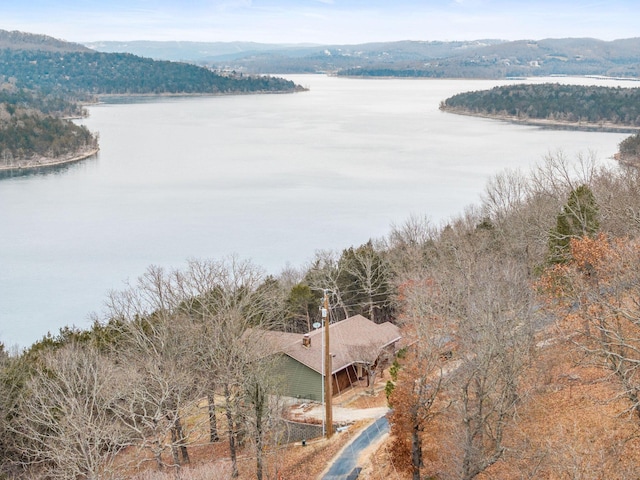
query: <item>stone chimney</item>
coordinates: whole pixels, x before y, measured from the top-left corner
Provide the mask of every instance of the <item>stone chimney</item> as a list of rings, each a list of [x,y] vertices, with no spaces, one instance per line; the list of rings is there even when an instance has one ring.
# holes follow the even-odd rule
[[[310,335],[308,334],[304,334],[302,339],[302,343],[304,347],[310,347],[311,343]]]

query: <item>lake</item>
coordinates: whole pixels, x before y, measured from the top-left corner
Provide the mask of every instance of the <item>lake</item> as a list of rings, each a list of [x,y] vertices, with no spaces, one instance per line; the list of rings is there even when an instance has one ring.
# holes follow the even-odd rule
[[[46,172],[0,179],[0,340],[7,345],[25,346],[65,325],[87,326],[89,312],[102,312],[107,292],[134,281],[150,264],[181,269],[188,258],[219,258],[236,253],[277,275],[286,265],[301,267],[320,249],[341,249],[387,235],[393,223],[401,223],[412,214],[427,215],[438,225],[478,200],[488,178],[508,167],[527,170],[549,153],[562,151],[571,158],[592,151],[605,162],[628,134],[555,131],[439,112],[440,101],[458,92],[489,88],[507,81],[402,79],[360,80],[315,75],[287,77],[311,90],[297,94],[171,98],[133,98],[89,107],[90,117],[81,122],[100,135],[101,150],[97,157]],[[625,85],[625,82],[562,78],[563,82]]]

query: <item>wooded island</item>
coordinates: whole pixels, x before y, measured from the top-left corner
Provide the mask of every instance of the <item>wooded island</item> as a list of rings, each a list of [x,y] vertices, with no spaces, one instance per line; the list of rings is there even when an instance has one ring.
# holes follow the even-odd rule
[[[441,102],[440,109],[447,112],[500,119],[535,125],[587,130],[634,132],[640,130],[640,88],[603,87],[599,86],[567,85],[554,83],[520,84],[495,87],[489,90],[460,93]]]

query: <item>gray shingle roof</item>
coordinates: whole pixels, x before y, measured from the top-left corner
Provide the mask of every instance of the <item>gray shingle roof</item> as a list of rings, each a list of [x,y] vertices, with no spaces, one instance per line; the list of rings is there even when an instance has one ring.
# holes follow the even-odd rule
[[[330,351],[332,355],[332,373],[339,371],[351,364],[362,362],[372,362],[377,358],[383,348],[401,339],[400,328],[388,322],[377,324],[360,315],[356,315],[329,325],[330,340]],[[265,338],[272,342],[275,349],[289,356],[319,373],[323,372],[323,358],[324,328],[320,328],[309,333],[310,343],[309,347],[303,346],[303,334],[299,334],[269,331]]]

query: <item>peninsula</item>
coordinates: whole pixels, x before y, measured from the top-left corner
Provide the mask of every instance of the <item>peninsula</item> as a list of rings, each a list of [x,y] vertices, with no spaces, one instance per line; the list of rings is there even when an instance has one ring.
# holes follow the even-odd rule
[[[187,63],[155,60],[126,53],[104,53],[76,44],[41,35],[0,30],[0,136],[0,170],[32,169],[79,161],[95,154],[99,148],[97,135],[82,126],[74,124],[69,118],[86,116],[86,112],[81,103],[95,102],[102,95],[224,95],[270,93],[294,93],[305,89],[286,79],[264,75],[247,75],[235,72],[221,73]]]

